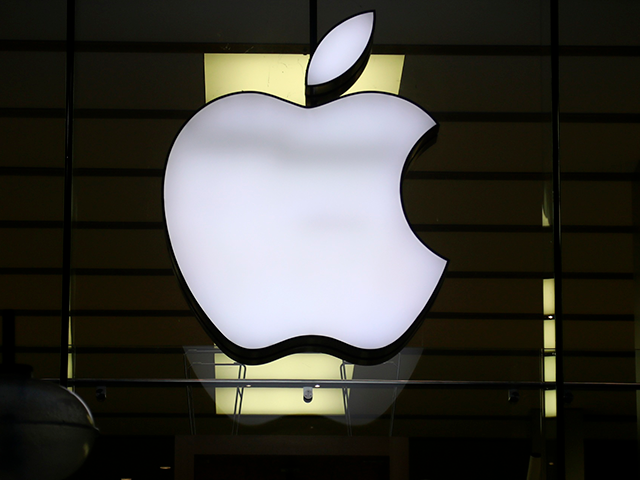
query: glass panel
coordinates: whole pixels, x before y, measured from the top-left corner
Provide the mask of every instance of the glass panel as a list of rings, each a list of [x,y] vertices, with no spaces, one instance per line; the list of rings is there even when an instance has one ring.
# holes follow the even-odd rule
[[[53,0],[49,2],[2,2],[0,10],[0,112],[0,304],[2,309],[14,310],[15,323],[16,362],[33,366],[35,377],[57,377],[59,370],[60,309],[62,226],[62,210],[64,150],[65,61],[64,44],[66,21],[66,1]],[[4,349],[11,341],[5,337],[2,344]]]
[[[567,468],[579,468],[583,463],[585,478],[592,478],[600,476],[610,467],[612,460],[632,476],[638,472],[638,429],[636,405],[636,393],[632,391],[621,391],[591,390],[587,391],[571,390],[570,401],[566,406],[567,418]]]
[[[638,106],[634,89],[628,82],[640,78],[640,63],[636,56],[629,56],[628,46],[638,43],[626,33],[629,27],[626,18],[637,7],[623,2],[613,2],[606,6],[589,1],[579,13],[568,15],[575,2],[561,2],[561,42],[565,45],[580,45],[580,50],[567,51],[560,62],[562,139],[564,243],[563,247],[564,281],[566,376],[567,381],[635,382],[634,345],[634,313],[637,309],[635,278],[637,252],[635,247],[637,147],[636,131]],[[602,24],[608,15],[615,15],[618,20],[597,33],[589,27],[595,23]],[[592,95],[599,90],[603,95]]]
[[[404,45],[533,45],[546,44],[544,10],[536,1],[516,10],[520,29],[504,23],[511,6],[504,2],[490,3],[484,13],[485,23],[472,22],[474,2],[462,2],[454,10],[450,3],[422,6],[420,13],[378,7],[377,45],[388,45],[406,55],[400,94],[441,116],[441,138],[434,147],[415,161],[402,189],[408,219],[423,241],[451,260],[449,275],[428,318],[408,346],[418,352],[416,367],[401,378],[475,380],[541,380],[542,280],[551,274],[550,230],[543,226],[543,205],[549,165],[548,88],[548,57],[542,54],[508,55],[489,48],[485,54],[433,55]],[[107,10],[82,2],[77,13],[79,39],[104,42],[104,49],[88,49],[77,54],[77,96],[76,157],[79,168],[75,178],[76,220],[74,265],[76,272],[73,304],[79,375],[93,377],[163,378],[183,367],[177,355],[170,361],[155,361],[154,345],[172,349],[209,344],[190,314],[172,275],[162,230],[161,179],[167,151],[183,121],[204,102],[203,55],[208,50],[191,42],[258,44],[275,52],[289,51],[306,40],[307,7],[250,10],[240,29],[225,28],[225,16],[237,17],[225,7],[201,6],[198,20],[180,9],[170,16],[164,5],[156,8],[153,21],[139,16],[140,4],[114,4]],[[353,7],[329,3],[318,10],[320,32],[352,13]],[[158,26],[174,19],[184,15],[190,31],[160,31]],[[117,35],[104,27],[114,13],[128,18]],[[452,14],[460,28],[445,31],[437,18]],[[154,51],[141,50],[132,42],[161,42]],[[297,28],[277,29],[285,9],[287,22]],[[253,19],[261,18],[261,26],[242,32]],[[421,29],[409,28],[414,18],[421,18]],[[165,50],[174,42],[182,43],[181,50]],[[106,351],[123,359],[105,361]],[[206,32],[200,19],[212,18]],[[111,42],[131,42],[115,46]]]
[[[637,294],[636,278],[638,251],[636,246],[637,202],[637,114],[639,110],[634,84],[640,77],[640,63],[636,54],[638,39],[632,34],[631,17],[637,14],[637,5],[626,2],[588,2],[579,4],[571,0],[560,1],[560,27],[561,55],[560,62],[561,152],[563,175],[563,244],[565,325],[564,329],[565,363],[565,378],[569,383],[565,403],[566,471],[575,471],[583,478],[594,478],[603,475],[611,461],[632,472],[637,472],[637,393],[633,384],[638,381],[637,366]],[[627,390],[619,391],[610,383],[630,384]],[[581,382],[595,382],[587,391]]]
[[[352,440],[363,458],[332,459],[343,474],[358,465],[382,473],[383,478],[447,478],[487,472],[504,477],[529,470],[529,478],[555,477],[558,463],[591,477],[605,470],[604,456],[629,465],[637,458],[637,392],[607,390],[606,382],[637,382],[636,304],[638,107],[637,7],[629,2],[561,1],[561,129],[563,174],[564,360],[568,394],[564,404],[566,448],[556,444],[558,412],[554,412],[556,351],[552,227],[549,17],[548,2],[450,0],[396,4],[380,2],[319,2],[318,38],[342,19],[366,9],[377,9],[373,53],[404,55],[400,94],[430,112],[440,124],[438,142],[409,166],[400,189],[407,219],[421,241],[449,260],[447,276],[430,312],[401,355],[373,368],[336,362],[329,373],[295,373],[291,365],[268,375],[284,382],[298,409],[318,405],[325,394],[336,404],[324,412],[249,412],[249,397],[267,389],[254,369],[240,377],[248,403],[234,415],[223,403],[224,387],[234,408],[239,384],[196,384],[228,379],[219,371],[220,354],[190,311],[172,269],[163,222],[162,183],[168,152],[184,121],[205,104],[204,54],[309,53],[309,14],[307,2],[245,2],[241,10],[234,3],[118,1],[106,2],[77,1],[77,42],[75,85],[72,329],[76,389],[92,410],[103,434],[84,470],[128,478],[179,475],[173,458],[190,458],[192,470],[207,475],[214,466],[246,464],[252,441],[267,449],[281,441],[298,442],[302,459],[308,442],[324,441],[329,452]],[[34,365],[36,378],[54,378],[58,376],[64,146],[65,1],[8,3],[0,6],[0,88],[0,189],[1,215],[0,306],[17,311],[18,361]],[[296,476],[300,465],[272,454],[254,464]],[[235,447],[224,460],[197,446],[211,435]],[[188,385],[140,387],[144,380],[195,381]],[[178,455],[181,437],[194,442],[189,455]],[[108,387],[105,401],[95,397],[100,380]],[[140,382],[121,386],[109,382],[123,378]],[[404,463],[387,453],[393,443]],[[311,404],[304,401],[305,386],[314,394]],[[273,395],[286,387],[268,386]],[[495,389],[479,382],[501,382]]]

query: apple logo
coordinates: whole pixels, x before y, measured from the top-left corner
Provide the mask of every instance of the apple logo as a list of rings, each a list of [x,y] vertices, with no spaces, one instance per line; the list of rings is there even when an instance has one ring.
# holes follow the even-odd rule
[[[435,141],[439,126],[421,107],[392,94],[363,92],[340,97],[364,70],[371,51],[375,12],[364,12],[341,23],[323,38],[308,65],[306,84],[307,106],[300,106],[263,93],[241,92],[219,98],[202,107],[180,130],[168,155],[163,186],[166,233],[177,278],[200,323],[224,352],[244,364],[264,363],[295,352],[323,352],[360,364],[377,364],[397,354],[419,327],[441,284],[447,261],[427,248],[409,227],[402,204],[401,177],[410,161]]]

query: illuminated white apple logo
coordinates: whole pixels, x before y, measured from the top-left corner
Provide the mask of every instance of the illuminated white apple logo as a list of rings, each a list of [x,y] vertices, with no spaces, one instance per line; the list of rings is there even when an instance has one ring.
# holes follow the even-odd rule
[[[164,203],[167,232],[177,275],[198,318],[218,344],[229,355],[245,363],[261,363],[298,351],[320,351],[361,363],[378,363],[396,354],[420,325],[421,317],[438,289],[447,262],[424,246],[408,225],[401,202],[401,177],[406,165],[420,150],[435,141],[438,125],[426,112],[414,104],[393,95],[369,92],[353,94],[331,101],[331,97],[345,92],[365,67],[370,51],[374,17],[371,11],[344,21],[324,38],[310,61],[307,76],[307,108],[261,93],[237,93],[220,98],[204,106],[185,124],[174,142],[167,163],[164,182]]]

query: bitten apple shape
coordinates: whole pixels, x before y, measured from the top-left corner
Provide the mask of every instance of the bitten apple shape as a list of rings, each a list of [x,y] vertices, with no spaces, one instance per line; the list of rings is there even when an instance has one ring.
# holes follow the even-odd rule
[[[331,87],[320,90],[314,107],[302,107],[263,93],[237,93],[220,98],[204,106],[185,125],[174,142],[167,163],[164,182],[164,203],[167,232],[178,278],[201,323],[227,354],[245,363],[261,363],[298,351],[320,351],[361,363],[377,363],[396,354],[414,333],[439,286],[448,262],[424,246],[408,225],[401,202],[401,177],[408,161],[426,144],[435,140],[438,125],[423,109],[408,101],[389,94],[366,92],[327,101],[327,92],[345,90],[354,79],[340,79],[340,73],[323,82]],[[365,51],[370,45],[374,13],[369,12],[345,21],[325,37],[340,36],[340,29],[357,19],[371,21],[368,39],[358,38]],[[307,98],[314,94],[308,71]],[[348,63],[352,65],[369,52],[363,51]],[[352,69],[357,77],[364,66]]]

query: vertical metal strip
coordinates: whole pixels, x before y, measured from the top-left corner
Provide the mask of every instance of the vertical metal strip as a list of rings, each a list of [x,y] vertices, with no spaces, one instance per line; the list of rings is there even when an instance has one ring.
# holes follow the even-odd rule
[[[310,55],[313,55],[317,47],[317,0],[310,0],[309,4],[310,40]]]
[[[561,173],[559,137],[560,131],[559,106],[559,0],[550,0],[551,63],[552,137],[553,185],[553,206],[554,212],[553,219],[554,268],[555,324],[556,350],[556,399],[557,403],[556,430],[557,443],[556,452],[556,467],[558,480],[562,480],[566,477],[565,466],[565,427],[564,398],[565,394],[563,369],[563,294],[562,244],[561,193]]]
[[[72,193],[73,169],[73,158],[72,151],[73,145],[74,93],[75,43],[75,0],[67,0],[66,51],[65,106],[65,156],[64,181],[63,242],[61,312],[60,359],[60,385],[66,388],[68,384],[68,354],[70,319],[71,252]]]

